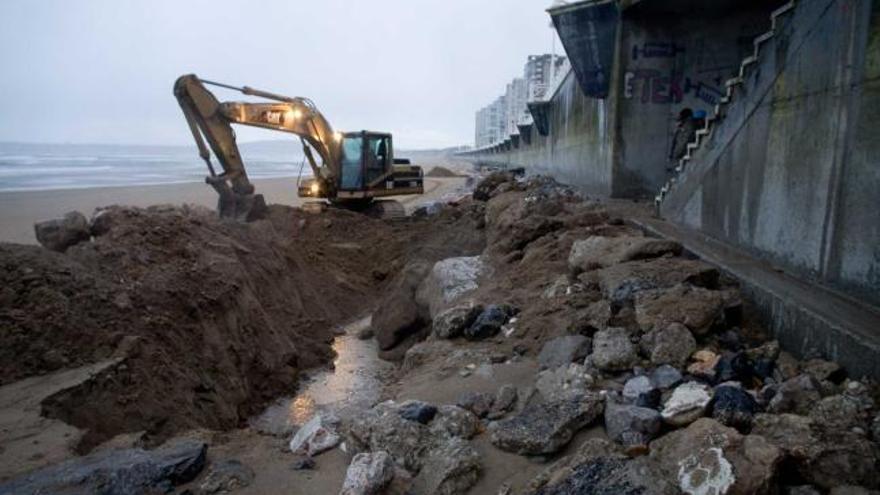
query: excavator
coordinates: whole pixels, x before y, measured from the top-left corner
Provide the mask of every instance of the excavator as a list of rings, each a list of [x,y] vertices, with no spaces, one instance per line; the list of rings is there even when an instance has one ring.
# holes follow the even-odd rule
[[[255,193],[255,188],[248,178],[231,124],[240,124],[295,134],[301,141],[305,159],[310,165],[312,176],[298,181],[298,196],[320,200],[324,203],[385,216],[403,210],[398,202],[377,199],[383,197],[423,193],[423,173],[421,167],[411,165],[409,160],[394,158],[391,133],[364,131],[342,133],[334,130],[312,101],[302,97],[289,97],[245,86],[241,87],[200,79],[194,74],[179,77],[174,86],[174,93],[196,142],[200,156],[207,165],[209,174],[205,181],[219,193],[218,209],[220,216],[249,222],[264,215],[266,206],[263,196]],[[207,89],[206,85],[225,88],[272,102],[221,102]],[[222,167],[222,172],[218,174],[211,160],[211,150]]]

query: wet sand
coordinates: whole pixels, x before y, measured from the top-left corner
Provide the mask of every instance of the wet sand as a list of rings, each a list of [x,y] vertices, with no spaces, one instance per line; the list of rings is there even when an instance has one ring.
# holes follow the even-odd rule
[[[204,183],[179,183],[175,184],[31,191],[0,192],[0,242],[12,242],[26,244],[36,244],[33,227],[36,222],[58,217],[69,211],[79,211],[88,216],[97,208],[116,204],[143,207],[160,204],[195,204],[216,208],[217,196],[213,189]],[[268,203],[298,206],[304,201],[296,195],[296,177],[254,180],[257,192],[264,195]],[[410,210],[425,202],[439,200],[452,193],[464,184],[465,178],[437,178],[425,177],[425,194],[395,198]]]

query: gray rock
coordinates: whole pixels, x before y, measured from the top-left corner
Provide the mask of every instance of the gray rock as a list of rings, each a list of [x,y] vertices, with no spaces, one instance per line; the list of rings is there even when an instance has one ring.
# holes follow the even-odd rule
[[[484,309],[470,326],[463,331],[464,337],[470,340],[481,340],[495,335],[499,333],[502,327],[515,313],[515,309],[508,305],[489,305]]]
[[[435,337],[441,339],[451,339],[461,336],[465,329],[471,326],[475,320],[483,311],[483,307],[479,305],[466,304],[453,307],[441,312],[434,318],[432,326],[432,332]]]
[[[429,309],[430,317],[434,318],[444,309],[465,295],[475,290],[478,286],[477,280],[485,269],[483,261],[478,255],[474,257],[461,257],[444,259],[435,263],[428,274],[419,286],[416,293],[418,302]]]
[[[653,370],[650,375],[652,382],[658,389],[669,389],[681,383],[683,377],[681,373],[675,368],[669,365],[662,365]]]
[[[385,493],[385,489],[391,482],[394,476],[394,463],[388,452],[380,451],[373,453],[360,453],[354,456],[347,470],[340,495],[379,495]]]
[[[34,225],[35,235],[38,242],[44,247],[53,251],[63,252],[70,247],[76,244],[90,239],[89,223],[85,216],[78,212],[75,211],[65,214],[63,218],[50,220],[37,223]]]
[[[232,459],[214,463],[210,466],[208,473],[200,485],[200,489],[203,493],[210,494],[222,492],[230,492],[250,485],[255,477],[255,474],[252,469],[237,460]]]
[[[635,297],[635,305],[636,319],[641,328],[647,331],[659,328],[665,328],[674,323],[683,324],[695,334],[702,335],[708,331],[713,323],[722,315],[724,307],[724,299],[720,292],[687,285],[678,285],[670,288],[649,290],[638,292]]]
[[[634,300],[635,295],[644,290],[666,288],[685,283],[700,287],[711,288],[716,286],[719,276],[717,269],[701,261],[678,258],[660,258],[647,261],[636,261],[617,264],[600,270],[596,273],[596,277],[605,297],[619,304]]]
[[[586,271],[609,266],[628,261],[645,259],[658,257],[668,253],[679,254],[682,249],[681,245],[675,242],[645,237],[633,237],[629,236],[611,237],[592,236],[586,239],[575,241],[572,246],[568,260],[569,268],[578,271]]]
[[[624,399],[627,403],[634,403],[644,394],[649,394],[655,387],[650,378],[644,374],[630,379],[625,383],[622,394]]]
[[[418,332],[424,325],[422,311],[416,297],[416,289],[424,278],[429,269],[428,264],[421,262],[414,262],[406,265],[383,293],[382,299],[372,317],[371,325],[376,340],[381,350],[389,350],[414,333]]]
[[[815,425],[822,429],[841,430],[850,430],[854,428],[859,428],[866,430],[868,425],[858,403],[854,398],[844,395],[834,395],[822,399],[810,409],[809,414]]]
[[[657,365],[662,365],[666,364],[681,367],[687,363],[688,359],[696,350],[696,341],[688,328],[681,323],[672,323],[663,328],[656,328],[643,336],[641,342],[642,349],[649,357],[652,364]]]
[[[674,389],[673,393],[665,403],[661,413],[664,422],[673,426],[685,426],[695,421],[704,415],[709,404],[712,398],[711,389],[707,386],[698,382],[687,382]]]
[[[791,412],[804,415],[809,413],[812,408],[821,398],[818,388],[818,384],[814,378],[807,374],[802,374],[794,378],[788,380],[776,387],[774,395],[770,401],[767,408],[768,412],[779,414],[780,413]]]
[[[604,412],[604,397],[598,394],[588,394],[578,397],[574,397],[546,403],[530,403],[519,413],[511,417],[495,422],[490,425],[492,443],[500,449],[524,455],[536,455],[551,454],[558,451],[566,445],[577,431],[591,423]]]
[[[626,446],[637,445],[646,445],[659,434],[662,426],[662,421],[660,413],[654,409],[622,404],[618,404],[608,401],[605,410],[605,425],[608,436],[613,440]]]
[[[173,442],[152,451],[137,449],[105,450],[37,470],[0,484],[0,494],[37,494],[70,495],[86,493],[103,493],[107,494],[169,492],[173,487],[192,481],[205,466],[207,447],[205,443],[193,441]]]
[[[337,431],[340,421],[335,415],[328,413],[321,414],[317,414],[297,431],[292,438],[289,444],[290,451],[297,455],[306,455],[313,457],[334,447],[342,441]]]
[[[552,339],[545,343],[541,351],[538,356],[538,361],[541,369],[550,369],[569,364],[577,361],[581,361],[590,353],[591,347],[591,339],[580,335],[570,335]]]
[[[488,415],[489,419],[497,419],[515,408],[518,398],[518,392],[516,387],[507,383],[501,387],[495,396],[491,410]]]
[[[535,386],[537,390],[544,399],[548,401],[553,401],[564,398],[575,397],[580,397],[594,384],[594,380],[593,376],[586,372],[586,367],[572,363],[567,366],[563,366],[550,370],[546,370],[539,372]]]
[[[630,333],[624,328],[609,328],[599,331],[594,335],[593,344],[592,362],[598,369],[610,371],[622,371],[631,369],[638,361],[635,347],[630,339]]]
[[[837,363],[821,359],[811,359],[801,364],[802,372],[812,377],[819,382],[828,381],[838,383],[845,377],[845,372]]]
[[[480,456],[468,443],[460,439],[456,438],[431,451],[423,463],[423,468],[414,480],[414,492],[419,493],[443,495],[454,495],[465,494],[477,481],[481,469]]]
[[[481,418],[486,417],[492,409],[495,397],[491,394],[487,393],[469,391],[471,392],[466,392],[460,396],[456,403],[457,406],[469,411]]]

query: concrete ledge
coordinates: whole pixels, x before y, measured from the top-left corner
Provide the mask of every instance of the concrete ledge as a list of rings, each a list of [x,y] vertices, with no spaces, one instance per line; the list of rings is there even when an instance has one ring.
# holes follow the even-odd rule
[[[831,289],[787,274],[743,251],[705,235],[658,219],[637,217],[630,219],[632,223],[651,234],[681,242],[689,252],[718,267],[740,281],[744,297],[758,313],[759,321],[771,330],[784,349],[800,358],[818,355],[843,365],[851,377],[861,378],[865,375],[880,380],[880,313],[877,309]]]

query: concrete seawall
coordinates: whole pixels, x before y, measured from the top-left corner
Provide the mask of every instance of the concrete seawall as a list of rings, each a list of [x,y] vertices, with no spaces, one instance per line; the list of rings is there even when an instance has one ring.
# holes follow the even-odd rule
[[[548,124],[543,137],[534,126],[517,138],[466,154],[473,161],[546,173],[592,194],[621,198],[657,197],[658,213],[668,222],[670,234],[733,249],[741,265],[743,255],[766,267],[764,275],[751,277],[745,283],[771,329],[795,351],[835,357],[852,369],[876,375],[877,368],[866,365],[880,348],[880,139],[876,123],[880,121],[880,5],[870,0],[823,0],[716,2],[609,2],[588,0],[550,10],[553,17],[583,10],[557,27],[575,69],[543,109]],[[670,154],[678,112],[685,107],[708,114],[684,158],[672,160]],[[619,14],[611,17],[588,12],[615,4]],[[817,313],[805,286],[826,299]],[[614,36],[593,36],[613,31],[595,28],[598,21],[615,23]],[[596,65],[602,54],[614,53],[611,67]],[[607,91],[596,91],[596,72],[608,81]],[[835,309],[860,315],[835,320]],[[717,263],[735,273],[737,268],[719,256]],[[786,277],[777,281],[769,272],[784,272]]]

